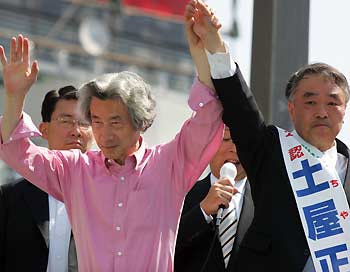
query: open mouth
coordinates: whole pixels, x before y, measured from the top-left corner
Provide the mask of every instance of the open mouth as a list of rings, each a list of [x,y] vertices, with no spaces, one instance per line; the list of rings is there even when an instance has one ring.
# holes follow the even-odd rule
[[[240,165],[240,161],[236,160],[225,160],[224,163],[228,163],[226,162],[232,163],[236,166]]]

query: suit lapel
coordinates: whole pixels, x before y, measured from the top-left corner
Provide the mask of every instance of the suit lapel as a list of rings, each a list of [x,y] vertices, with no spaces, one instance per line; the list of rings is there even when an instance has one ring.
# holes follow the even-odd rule
[[[48,248],[49,242],[49,215],[48,194],[44,192],[27,181],[22,188],[23,197],[28,206],[32,216],[40,231],[44,239]]]
[[[245,233],[250,225],[251,224],[254,213],[254,206],[251,194],[251,190],[249,182],[247,181],[246,183],[242,208],[237,228],[237,236],[235,241],[234,248],[238,248]]]
[[[243,197],[243,201],[242,208],[240,216],[238,223],[235,241],[233,246],[233,250],[227,267],[227,271],[231,271],[231,267],[233,264],[240,246],[242,240],[247,230],[251,224],[254,214],[254,205],[251,194],[251,190],[250,185],[248,179],[245,186],[245,191]]]
[[[211,186],[210,175],[210,174],[203,179],[201,183],[198,183],[198,192],[199,192],[198,196],[199,196],[198,200],[203,200],[205,198],[209,191]]]

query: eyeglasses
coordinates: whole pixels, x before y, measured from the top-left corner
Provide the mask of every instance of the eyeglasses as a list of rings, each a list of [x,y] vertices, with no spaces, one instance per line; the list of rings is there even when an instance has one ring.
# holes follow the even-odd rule
[[[71,129],[76,125],[77,125],[82,129],[88,129],[91,127],[89,122],[79,119],[74,119],[70,117],[59,117],[51,119],[51,121],[57,121],[59,125],[63,128],[67,129]]]

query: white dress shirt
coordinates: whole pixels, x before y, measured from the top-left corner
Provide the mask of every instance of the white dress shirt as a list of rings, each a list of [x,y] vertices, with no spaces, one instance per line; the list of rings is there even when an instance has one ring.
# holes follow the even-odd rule
[[[47,272],[68,272],[68,254],[71,235],[71,228],[66,211],[64,203],[61,202],[49,195],[49,214],[50,218],[49,225],[49,254]]]

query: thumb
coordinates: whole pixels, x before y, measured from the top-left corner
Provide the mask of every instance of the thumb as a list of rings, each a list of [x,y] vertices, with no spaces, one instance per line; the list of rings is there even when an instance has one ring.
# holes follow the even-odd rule
[[[37,61],[34,61],[31,68],[31,72],[29,76],[29,78],[32,83],[36,81],[39,71],[39,66]]]
[[[7,60],[3,46],[0,46],[0,60],[3,66],[5,66],[7,64]]]

